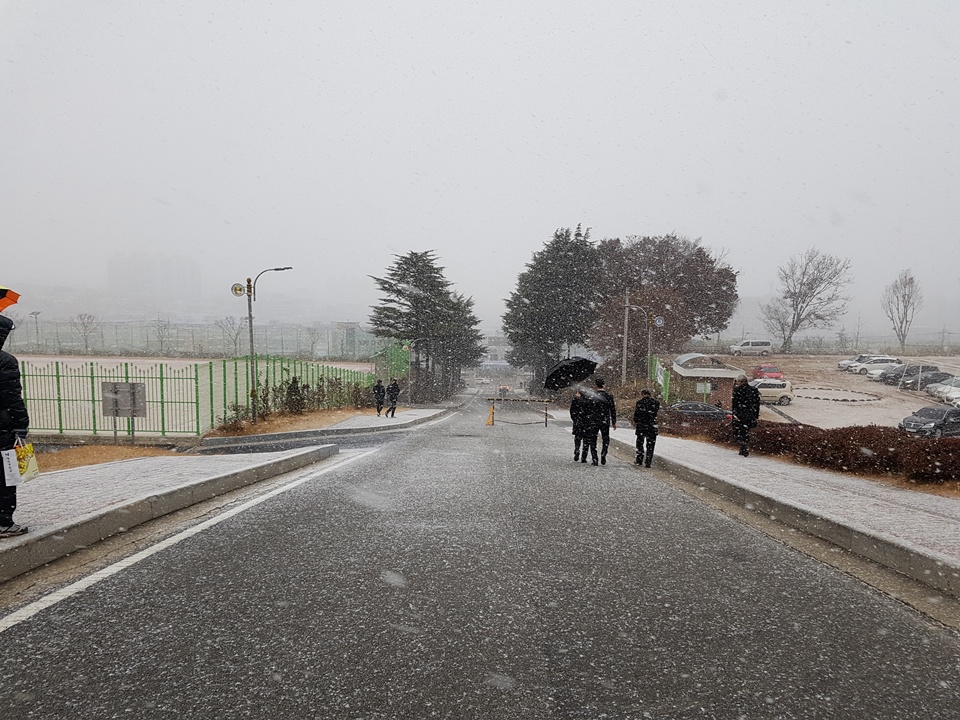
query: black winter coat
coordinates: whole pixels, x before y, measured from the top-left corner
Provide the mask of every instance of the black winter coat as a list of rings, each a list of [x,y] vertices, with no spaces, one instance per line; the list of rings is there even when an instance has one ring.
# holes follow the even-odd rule
[[[13,448],[17,434],[25,435],[29,427],[29,416],[22,397],[21,375],[18,362],[14,356],[4,351],[0,350],[0,450],[8,450]],[[1,349],[13,325],[9,318],[0,315],[0,347]]]
[[[645,396],[638,400],[635,407],[633,418],[634,427],[638,434],[642,431],[648,432],[657,428],[657,418],[660,408],[660,402],[656,399],[649,396]]]
[[[583,437],[595,436],[599,431],[605,411],[605,405],[598,399],[585,394],[579,394],[571,401],[570,414],[573,424],[572,434],[576,436]]]
[[[401,391],[400,386],[396,383],[391,383],[387,385],[385,391],[387,399],[392,403],[396,403],[399,397]]]
[[[732,397],[732,411],[735,421],[747,427],[756,427],[759,416],[761,403],[760,392],[748,384],[734,386]]]

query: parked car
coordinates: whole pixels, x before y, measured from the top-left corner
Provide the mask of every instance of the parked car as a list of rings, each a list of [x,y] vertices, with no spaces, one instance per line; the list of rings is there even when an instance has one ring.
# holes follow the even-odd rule
[[[736,356],[747,355],[767,356],[773,353],[773,347],[771,341],[759,340],[745,340],[741,342],[730,346],[729,350],[731,354]]]
[[[905,383],[914,378],[921,372],[926,371],[938,371],[940,367],[933,365],[910,365],[892,366],[883,374],[885,384],[895,385],[900,383],[901,381]],[[892,373],[887,376],[887,372]]]
[[[960,435],[960,408],[939,405],[921,408],[912,415],[904,419],[899,423],[898,427],[906,432],[917,436],[932,437],[939,437],[955,435]]]
[[[927,385],[938,383],[942,382],[953,377],[951,373],[936,371],[925,371],[908,379],[904,379],[900,388],[910,390],[918,390],[925,389]]]
[[[854,357],[844,360],[838,361],[838,369],[842,370],[846,370],[850,364],[863,362],[877,355],[873,354],[860,354]]]
[[[793,400],[792,385],[789,381],[781,379],[767,378],[753,380],[749,384],[757,389],[760,393],[761,401],[769,403],[775,403],[782,406],[788,405]]]
[[[902,366],[882,366],[875,369],[868,371],[866,376],[868,380],[879,382],[883,380],[883,373],[887,370],[893,368],[898,368]]]
[[[900,359],[890,356],[875,356],[861,362],[851,364],[847,366],[847,370],[856,374],[867,375],[870,370],[877,369],[881,369],[902,364]]]
[[[960,390],[960,376],[956,376],[940,382],[929,384],[924,388],[927,393],[939,399],[944,399],[952,392]]]
[[[752,376],[754,379],[767,378],[783,379],[783,372],[775,365],[769,364],[763,364],[753,368],[752,372]]]
[[[732,412],[722,408],[705,402],[695,401],[681,401],[672,404],[666,408],[668,413],[674,413],[686,417],[710,420],[727,421],[732,420]]]

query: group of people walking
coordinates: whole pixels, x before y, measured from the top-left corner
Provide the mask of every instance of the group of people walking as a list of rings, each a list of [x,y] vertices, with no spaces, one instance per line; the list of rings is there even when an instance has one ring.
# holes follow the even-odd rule
[[[574,446],[574,460],[585,463],[589,452],[593,465],[605,464],[610,440],[609,432],[611,425],[615,430],[617,417],[615,401],[612,395],[604,389],[604,379],[596,378],[594,389],[583,386],[579,387],[571,403],[570,414],[573,424]],[[600,453],[597,448],[598,432],[602,439]]]
[[[397,378],[392,378],[389,385],[384,386],[381,379],[377,379],[375,384],[372,389],[378,418],[380,416],[385,405],[385,401],[389,403],[383,417],[395,417],[396,408],[400,393],[400,388]]]
[[[593,465],[605,464],[610,441],[609,429],[617,427],[616,405],[613,396],[604,389],[604,380],[596,377],[593,388],[583,385],[579,386],[570,406],[570,414],[573,424],[574,446],[574,460],[585,464],[589,452]],[[749,455],[749,431],[757,425],[761,403],[759,391],[749,384],[745,376],[739,376],[735,382],[732,397],[732,434],[739,447],[739,454],[745,457]],[[636,455],[635,464],[651,468],[658,432],[658,417],[661,403],[647,389],[643,389],[634,409],[632,420],[636,436]],[[601,447],[598,454],[598,433],[601,439]]]

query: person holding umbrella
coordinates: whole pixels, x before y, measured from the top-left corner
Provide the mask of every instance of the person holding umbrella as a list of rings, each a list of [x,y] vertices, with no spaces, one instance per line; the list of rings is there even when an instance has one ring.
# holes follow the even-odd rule
[[[22,397],[21,375],[17,358],[1,349],[15,324],[7,317],[0,315],[0,450],[10,450],[14,448],[18,438],[22,439],[27,435],[29,426],[29,416]],[[17,486],[7,486],[5,476],[0,481],[0,538],[20,535],[27,532],[27,527],[16,524],[12,519],[17,506]],[[0,466],[0,474],[4,473]]]
[[[594,466],[598,466],[597,435],[600,429],[600,416],[602,408],[600,401],[593,392],[584,388],[579,387],[571,403],[570,414],[573,425],[572,431],[574,436],[575,460],[586,464],[588,452],[589,451]]]

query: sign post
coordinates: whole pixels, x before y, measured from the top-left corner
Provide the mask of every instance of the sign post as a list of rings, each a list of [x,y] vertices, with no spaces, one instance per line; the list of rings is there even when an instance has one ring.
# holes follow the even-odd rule
[[[130,435],[135,436],[135,417],[147,417],[145,383],[103,381],[101,384],[102,408],[104,416],[113,417],[114,444],[118,444],[118,436],[117,419],[121,417],[130,419]]]

